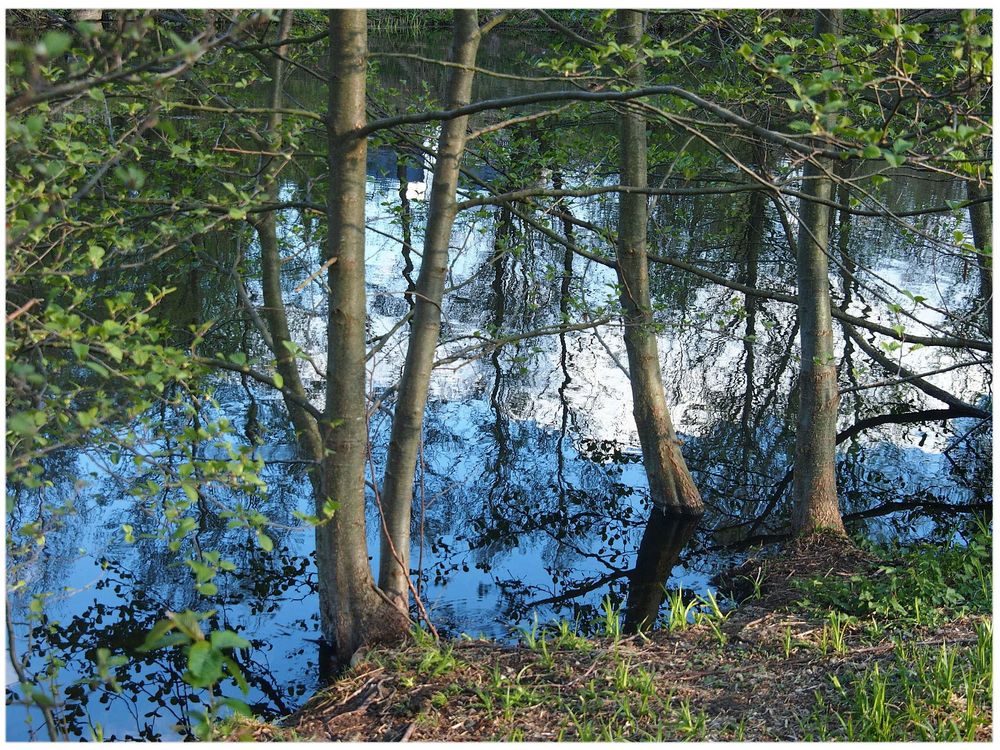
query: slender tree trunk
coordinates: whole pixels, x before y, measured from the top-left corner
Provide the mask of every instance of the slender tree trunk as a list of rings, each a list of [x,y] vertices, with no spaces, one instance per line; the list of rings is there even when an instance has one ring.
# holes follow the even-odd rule
[[[409,620],[375,588],[368,557],[365,522],[365,471],[367,447],[365,345],[366,300],[365,287],[365,215],[366,139],[353,134],[365,124],[367,35],[365,10],[330,10],[329,15],[330,64],[328,124],[329,153],[328,222],[327,259],[329,292],[326,422],[323,426],[322,495],[316,499],[320,508],[326,498],[340,504],[330,521],[317,527],[317,561],[322,631],[341,659],[347,658],[362,644],[395,640],[406,634]]]
[[[408,585],[411,515],[414,477],[434,354],[439,338],[444,287],[447,273],[450,238],[457,210],[455,197],[461,159],[465,146],[468,117],[460,117],[442,123],[430,200],[428,224],[416,288],[415,308],[405,363],[394,413],[381,499],[385,525],[379,571],[379,587],[404,611],[409,597]],[[449,110],[471,102],[475,62],[480,36],[477,10],[456,10],[451,60],[461,66],[452,69],[446,106]],[[390,551],[390,539],[395,556]]]
[[[970,205],[968,209],[970,221],[972,226],[980,284],[979,295],[984,305],[988,333],[992,337],[992,201],[987,201]],[[987,198],[989,194],[982,177],[988,175],[988,159],[966,183],[968,200]],[[989,87],[983,87],[978,76],[974,76],[970,67],[969,76],[969,99],[980,101],[980,105],[985,112],[990,113]],[[992,156],[992,141],[988,141],[985,147],[973,148],[975,157]],[[979,33],[978,24],[973,24],[975,34]],[[970,57],[971,50],[966,48],[966,58]]]
[[[703,510],[701,499],[685,463],[670,416],[662,380],[650,298],[646,242],[647,234],[647,203],[644,195],[624,194],[620,196],[617,256],[617,264],[633,401],[633,409],[652,501],[662,510],[700,514]],[[644,117],[633,109],[625,108],[620,116],[621,164],[621,183],[644,188],[647,183],[647,153]],[[639,45],[643,31],[643,14],[639,11],[620,10],[618,14],[620,44]],[[641,59],[629,71],[629,85],[639,88],[644,83]]]
[[[795,468],[796,505],[793,514],[793,530],[802,535],[825,528],[844,533],[838,502],[836,480],[836,432],[839,398],[836,367],[834,357],[830,290],[827,253],[829,245],[831,213],[829,206],[802,199],[799,210],[799,231],[797,243],[797,273],[801,351],[801,360]],[[829,202],[832,194],[832,181],[827,173],[834,168],[831,160],[817,159],[818,165],[808,161],[803,171],[803,192]],[[840,10],[816,10],[815,36],[838,33]]]
[[[252,222],[258,236],[261,252],[261,274],[264,303],[264,317],[271,336],[277,371],[283,380],[283,386],[303,399],[306,395],[300,376],[296,360],[288,345],[292,342],[281,285],[281,264],[275,212],[265,212]],[[284,401],[296,433],[299,445],[308,459],[318,462],[322,456],[322,444],[319,429],[314,419],[293,400],[285,396]],[[283,86],[285,45],[275,49],[270,71],[271,81],[270,108],[275,111],[283,107]],[[275,202],[278,195],[277,170],[284,161],[275,160],[263,168],[264,179],[269,180],[265,191],[266,201]],[[273,111],[269,117],[267,133],[272,149],[280,146],[280,128],[282,117],[281,112]],[[289,38],[294,14],[293,10],[283,10],[276,38]],[[319,490],[319,474],[312,469],[309,473],[315,491]]]
[[[980,289],[979,294],[981,300],[985,305],[985,309],[988,331],[992,336],[992,204],[988,201],[970,205],[968,210],[973,232],[973,237],[976,248],[976,259],[979,272]],[[986,197],[988,193],[979,182],[970,179],[967,183],[967,195],[970,200]]]

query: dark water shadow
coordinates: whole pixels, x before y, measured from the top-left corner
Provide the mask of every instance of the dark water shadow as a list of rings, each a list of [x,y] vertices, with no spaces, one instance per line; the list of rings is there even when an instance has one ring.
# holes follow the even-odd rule
[[[646,630],[655,623],[661,605],[666,595],[665,584],[673,568],[678,562],[682,551],[695,532],[701,516],[670,514],[653,507],[639,546],[635,567],[630,576],[624,624],[625,632],[634,633],[641,627]]]

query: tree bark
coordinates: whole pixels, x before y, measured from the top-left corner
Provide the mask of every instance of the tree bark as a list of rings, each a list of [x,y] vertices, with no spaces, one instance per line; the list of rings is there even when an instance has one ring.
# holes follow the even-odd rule
[[[322,632],[340,659],[347,659],[361,645],[400,639],[408,630],[408,619],[375,588],[368,557],[365,522],[365,471],[367,447],[365,345],[366,300],[365,285],[365,228],[366,138],[356,133],[365,124],[367,43],[366,10],[330,10],[329,15],[330,64],[328,125],[329,161],[327,264],[329,289],[327,383],[325,422],[323,426],[322,495],[316,500],[321,512],[326,498],[340,504],[329,522],[317,527],[317,562]]]
[[[987,200],[969,206],[968,210],[973,232],[973,237],[976,248],[976,259],[979,272],[980,287],[979,292],[980,300],[984,303],[988,333],[992,336],[992,204]],[[970,201],[986,197],[988,193],[978,181],[970,179],[967,183],[967,195]]]
[[[834,352],[827,252],[829,247],[831,211],[828,205],[810,200],[801,200],[799,206],[799,230],[797,244],[798,309],[800,326],[801,360],[795,466],[796,503],[792,516],[793,532],[807,534],[822,529],[845,533],[838,503],[836,480],[836,432],[839,398]],[[803,170],[803,192],[827,202],[832,196],[831,160],[815,156],[815,162],[808,161]],[[818,10],[813,35],[838,34],[840,10]]]
[[[701,498],[685,463],[669,412],[660,370],[658,349],[650,299],[647,251],[647,200],[644,195],[624,194],[620,196],[617,253],[617,267],[635,419],[652,501],[660,510],[694,514],[703,513]],[[647,182],[647,152],[644,116],[626,107],[620,116],[621,168],[621,184],[645,188]],[[639,46],[643,32],[643,14],[639,11],[620,10],[618,14],[619,43]],[[643,72],[641,56],[629,71],[629,85],[642,87]]]
[[[281,264],[275,212],[264,212],[251,221],[258,235],[261,255],[261,275],[264,304],[264,317],[271,336],[272,352],[276,360],[276,369],[287,389],[302,398],[306,397],[295,358],[287,344],[292,342],[281,285]],[[322,443],[318,426],[313,418],[294,401],[283,394],[284,401],[294,428],[299,446],[308,459],[318,462],[322,459]],[[282,108],[285,45],[275,49],[270,71],[271,81],[270,105],[272,109],[268,122],[267,135],[272,147],[277,147],[282,116],[278,110]],[[278,192],[277,174],[281,164],[275,160],[262,169],[264,179],[268,181],[265,193],[267,203],[277,202]],[[294,12],[286,9],[281,15],[277,36],[279,40],[289,38]],[[311,469],[309,475],[313,484],[314,491],[318,493],[320,484],[317,472]]]
[[[979,292],[980,300],[984,303],[987,332],[992,337],[992,202],[987,200],[969,206],[968,210],[973,233],[980,284]],[[968,200],[983,199],[989,197],[983,178],[989,174],[987,165],[992,161],[988,157],[984,162],[984,166],[977,168],[977,173],[966,182]],[[985,87],[985,93],[979,78],[973,76],[970,68],[969,77],[969,98],[974,101],[978,99],[982,108],[987,112],[991,111],[988,97],[990,92],[989,87]],[[988,140],[987,144],[973,149],[974,155],[979,158],[992,156],[992,141]],[[972,24],[975,35],[979,33],[978,24]],[[966,48],[966,56],[970,55],[970,50]]]
[[[406,610],[409,595],[408,578],[413,484],[434,355],[439,339],[443,293],[447,271],[451,234],[457,210],[456,193],[461,159],[465,146],[468,117],[459,117],[442,124],[430,200],[428,223],[416,289],[414,313],[403,372],[394,414],[381,498],[384,521],[379,571],[379,586],[401,609]],[[480,37],[477,10],[456,10],[451,61],[462,66],[453,68],[448,87],[447,106],[452,110],[471,101],[474,68]]]

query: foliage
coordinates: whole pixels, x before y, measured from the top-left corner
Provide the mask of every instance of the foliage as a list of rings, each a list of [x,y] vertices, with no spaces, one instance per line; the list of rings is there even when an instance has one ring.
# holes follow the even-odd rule
[[[122,523],[121,534],[126,544],[160,537],[192,573],[192,583],[204,598],[217,594],[216,574],[233,570],[234,563],[199,545],[195,535],[215,491],[252,496],[264,491],[260,461],[234,438],[234,430],[213,399],[208,369],[192,356],[214,323],[192,319],[188,330],[176,331],[161,312],[176,291],[156,261],[203,238],[224,220],[204,209],[188,215],[153,207],[139,198],[168,190],[164,174],[149,172],[150,150],[169,147],[173,165],[202,163],[161,115],[162,104],[146,94],[170,91],[172,76],[136,74],[129,86],[114,75],[116,69],[187,60],[173,71],[177,76],[206,50],[201,44],[154,27],[152,15],[143,14],[122,24],[117,35],[85,21],[66,31],[48,31],[38,43],[12,42],[8,44],[7,189],[7,474],[8,612],[21,596],[30,601],[28,628],[46,626],[45,608],[63,593],[40,590],[31,577],[31,563],[44,554],[47,540],[73,516],[74,498],[99,476],[128,478],[136,504],[160,521],[140,529]],[[191,686],[210,690],[222,676],[221,663],[239,683],[240,679],[220,650],[237,644],[236,636],[223,630],[203,635],[193,614],[166,621],[186,637]],[[22,699],[43,710],[52,740],[65,735],[59,691],[60,662],[48,655],[44,683],[31,677],[37,661],[30,637],[19,654]],[[219,511],[231,525],[253,528],[262,547],[270,546],[263,515],[238,505]],[[114,672],[127,657],[100,647],[95,653],[95,680],[118,688]],[[63,481],[68,461],[87,462],[93,468],[68,486]],[[116,82],[113,87],[101,79],[102,70]]]
[[[982,710],[990,702],[992,694],[992,623],[985,621],[976,625],[976,644],[971,650],[946,645],[930,646],[897,640],[890,659],[886,662],[875,661],[872,665],[849,676],[829,675],[834,691],[828,698],[817,694],[816,710],[803,727],[806,739],[827,739],[836,736],[848,741],[862,742],[911,741],[935,742],[978,741],[991,730],[991,723]]]
[[[853,617],[862,622],[871,621],[881,628],[934,624],[968,614],[989,614],[992,610],[992,533],[987,521],[981,520],[967,540],[954,540],[940,545],[923,543],[893,546],[879,551],[879,556],[890,562],[880,564],[873,575],[855,575],[846,579],[816,581],[802,585],[807,597],[800,604],[810,609],[827,608]]]
[[[181,613],[167,613],[168,617],[156,624],[149,633],[139,651],[149,651],[172,646],[182,648],[187,660],[187,669],[183,675],[184,681],[196,688],[213,688],[227,673],[245,695],[249,689],[242,670],[230,654],[231,649],[248,648],[251,643],[230,630],[214,630],[206,636],[199,623],[209,618],[214,612],[198,613],[187,611]],[[211,739],[216,711],[224,706],[243,716],[251,716],[250,708],[242,701],[227,696],[217,699],[213,699],[204,712],[196,712],[192,730],[196,737],[204,740]]]
[[[115,24],[72,23],[7,40],[7,381],[8,601],[27,613],[12,631],[21,641],[10,656],[22,666],[16,699],[42,710],[55,740],[70,720],[63,696],[91,685],[117,691],[129,655],[93,643],[93,674],[78,685],[60,686],[61,659],[33,636],[63,636],[47,609],[64,594],[30,577],[31,564],[50,551],[54,534],[73,522],[74,498],[95,488],[94,474],[127,484],[141,521],[121,523],[121,539],[132,546],[160,539],[198,602],[180,614],[161,612],[144,649],[167,651],[184,664],[185,683],[209,698],[192,731],[207,739],[220,710],[245,711],[240,701],[215,696],[219,684],[247,685],[233,652],[248,643],[214,619],[210,608],[237,564],[198,536],[208,519],[242,530],[265,553],[274,548],[270,521],[256,506],[266,491],[250,412],[242,440],[212,391],[233,372],[281,390],[284,382],[231,300],[257,272],[250,226],[280,203],[276,221],[295,240],[294,257],[312,262],[326,230],[312,188],[326,181],[322,102],[293,89],[280,128],[264,130],[269,108],[261,107],[272,15],[190,11],[177,17],[153,11],[115,14]],[[991,14],[966,10],[940,25],[913,22],[901,11],[850,11],[843,35],[811,38],[811,14],[792,11],[650,11],[649,32],[638,48],[615,42],[611,12],[571,11],[551,14],[594,44],[546,43],[538,71],[594,91],[616,91],[636,60],[644,58],[650,85],[686,85],[692,95],[648,97],[651,160],[665,185],[725,190],[754,173],[791,194],[802,158],[813,148],[834,150],[843,163],[863,167],[864,177],[843,181],[848,207],[882,207],[880,188],[902,167],[988,184],[991,120],[983,94],[991,85]],[[895,550],[876,575],[810,589],[808,606],[824,608],[823,652],[843,653],[860,621],[907,628],[990,609],[990,534],[984,527],[965,544]],[[544,194],[554,164],[561,183],[610,184],[618,146],[609,111],[574,102],[542,119],[532,109],[476,138],[476,163],[499,175],[493,186],[469,172],[462,189],[484,192],[543,186],[518,206],[531,221],[572,205]],[[587,303],[572,273],[514,234],[497,240],[495,262],[511,256],[525,277],[510,297],[526,321],[542,321],[548,288],[566,274],[558,327],[617,308],[613,286],[606,300]],[[652,234],[665,252],[693,248],[710,262],[739,241],[743,202],[731,201],[713,227],[704,226],[702,206],[717,195],[664,199]],[[608,671],[609,684],[630,695],[595,724],[569,705],[566,733],[583,738],[647,737],[637,718],[651,715],[651,677],[625,660]],[[315,40],[292,47],[296,73],[322,78],[326,21],[318,11],[299,11],[295,33]],[[731,645],[715,598],[687,602],[678,590],[671,606],[670,630],[686,633],[691,618],[710,629],[721,652]],[[550,667],[562,651],[594,650],[568,622],[540,629],[535,624],[522,639]],[[409,91],[372,87],[375,111],[410,113],[440,108],[440,94],[426,83]],[[373,11],[370,24],[392,34],[446,24],[450,11]],[[652,280],[660,326],[669,296],[686,301],[707,279],[656,271]],[[520,705],[538,705],[540,688],[499,683],[484,693],[509,719]],[[416,673],[437,680],[465,667],[450,648],[426,643]],[[422,152],[436,125],[376,132],[370,143]],[[606,261],[615,228],[609,220],[600,226],[576,224],[578,248]],[[677,732],[696,739],[706,733],[704,716],[688,702],[666,699]],[[859,709],[871,718],[884,706],[883,670],[858,680]],[[888,304],[896,337],[927,300],[904,289]],[[694,325],[724,329],[749,318],[749,305],[732,298],[717,316],[699,313]],[[560,539],[577,533],[564,504],[532,516]],[[607,598],[597,627],[617,646],[624,642],[620,614]],[[496,509],[474,528],[484,544],[512,531]],[[715,133],[730,130],[735,117],[748,117],[761,142],[742,136],[719,148]],[[963,256],[988,257],[956,228],[942,246]],[[594,460],[638,461],[605,441],[593,441]],[[525,378],[539,349],[517,349],[510,360]],[[601,502],[618,508],[633,489],[617,483]],[[275,187],[282,169],[300,177],[291,195]],[[758,164],[758,148],[767,141],[785,156]],[[915,238],[922,230],[885,215],[879,218]],[[895,736],[881,725],[859,729],[857,737]],[[502,338],[503,315],[483,326],[491,338]],[[600,530],[609,546],[625,534],[616,526]],[[584,699],[606,710],[611,689]],[[449,706],[453,692],[442,688],[431,700]],[[901,356],[904,343],[890,340],[879,345]],[[212,288],[211,302],[194,304],[199,290]],[[948,201],[948,216],[966,208],[964,201]],[[322,523],[320,516],[298,514],[305,523]],[[607,209],[611,193],[594,201]]]

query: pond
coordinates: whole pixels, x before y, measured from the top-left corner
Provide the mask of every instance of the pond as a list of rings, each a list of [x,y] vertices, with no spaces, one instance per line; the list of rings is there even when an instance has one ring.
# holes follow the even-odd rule
[[[573,254],[501,208],[460,215],[456,225],[439,361],[428,404],[415,502],[413,566],[423,602],[441,633],[516,640],[519,629],[563,618],[587,633],[606,607],[628,609],[630,619],[663,616],[662,585],[701,594],[714,591],[710,579],[744,554],[724,548],[742,524],[768,507],[794,456],[797,331],[793,306],[754,298],[669,267],[656,267],[653,282],[663,378],[685,454],[708,510],[695,529],[672,523],[649,506],[635,430],[620,326],[534,335],[615,300],[613,270]],[[143,478],[99,449],[53,455],[45,461],[55,494],[74,498],[74,513],[31,565],[27,591],[58,591],[30,635],[35,646],[31,670],[42,671],[46,655],[63,660],[59,686],[74,737],[90,738],[99,726],[105,739],[174,739],[204,697],[181,681],[182,656],[169,651],[140,655],[131,652],[165,611],[215,609],[215,624],[243,634],[253,645],[238,658],[251,686],[247,703],[265,719],[290,713],[324,682],[327,657],[319,636],[312,529],[294,514],[313,511],[310,491],[280,397],[235,376],[214,381],[217,406],[203,406],[205,420],[223,413],[257,443],[268,491],[252,497],[209,496],[198,511],[199,539],[237,564],[212,597],[197,594],[188,570],[164,541],[143,535],[161,521],[162,509],[136,502],[129,489]],[[965,504],[990,499],[990,425],[970,420],[880,426],[842,444],[837,467],[842,506],[853,530],[876,537],[951,535],[955,518],[909,508],[866,518],[868,510],[893,503]],[[858,264],[831,269],[836,305],[890,327],[900,320],[882,299],[899,287],[941,309],[975,311],[980,293],[975,266],[933,252],[931,239],[964,227],[965,217],[920,218],[920,236],[874,219],[842,219],[833,242]],[[763,289],[794,290],[794,267],[778,217],[766,206],[759,249],[743,253],[749,201],[747,197],[659,198],[651,205],[657,252]],[[407,279],[415,276],[430,179],[429,165],[413,158],[400,172],[393,147],[372,148],[369,156],[367,273],[370,341],[389,333],[407,310]],[[199,254],[225,261],[239,246],[252,266],[256,251],[249,232],[216,236],[189,254],[186,285],[168,303],[178,322],[220,320],[213,336],[256,357],[264,352],[247,319],[235,314],[235,290]],[[308,281],[319,266],[315,219],[289,210],[280,219],[288,257],[283,280],[296,340],[322,361],[326,306],[322,286]],[[911,410],[930,400],[903,384],[845,392],[840,429],[871,415]],[[895,179],[881,198],[901,211],[942,204],[960,189],[949,181]],[[370,361],[372,396],[379,397],[396,382],[405,356],[405,337],[397,332]],[[541,180],[558,172],[566,184],[613,184],[615,164],[596,154],[589,163],[538,165]],[[217,511],[239,501],[267,515],[275,550],[264,553],[247,530],[229,529]],[[989,398],[990,370],[969,367],[935,375],[932,381],[971,402]],[[841,387],[855,387],[884,378],[837,329]],[[76,682],[92,675],[99,647],[134,657],[119,674],[122,694]],[[439,70],[390,57],[380,68],[385,87],[440,80]],[[7,739],[28,740],[45,728],[16,703],[17,681],[8,683]],[[517,69],[515,50],[531,55],[530,40],[501,37],[484,51],[484,67]],[[373,475],[380,478],[390,428],[391,400],[370,419]],[[603,225],[614,212],[613,197],[568,202],[575,216]],[[950,354],[925,349],[906,356],[910,369],[945,368]],[[8,517],[8,529],[29,518],[46,497],[23,496]],[[27,642],[27,596],[20,596],[12,613],[18,643]],[[487,183],[502,179],[496,166],[472,157],[468,167]],[[280,186],[284,196],[310,194],[312,181],[291,176]],[[788,508],[780,502],[755,532],[779,531]],[[321,86],[296,77],[293,95],[322,101]],[[483,331],[500,331],[511,341],[503,348],[479,347]],[[420,54],[439,55],[448,42],[430,37],[412,46]],[[369,548],[377,567],[377,513],[369,507]],[[307,367],[303,372],[320,405],[323,385]],[[160,418],[182,430],[188,418],[164,411]],[[401,227],[400,196],[410,204],[411,226]],[[250,299],[261,300],[260,285],[248,275]],[[403,253],[400,238],[408,232],[415,252]],[[123,539],[123,523],[135,529],[135,542]]]

